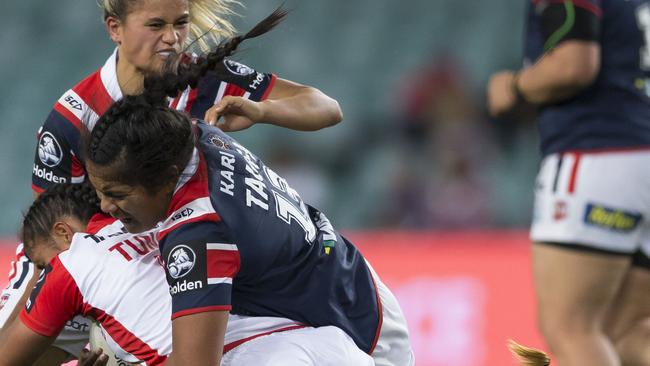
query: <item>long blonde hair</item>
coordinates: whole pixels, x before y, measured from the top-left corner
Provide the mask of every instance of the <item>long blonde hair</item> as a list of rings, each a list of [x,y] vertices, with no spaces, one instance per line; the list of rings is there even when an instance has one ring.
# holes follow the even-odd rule
[[[519,344],[512,340],[508,340],[508,347],[511,352],[520,363],[524,366],[550,366],[550,360],[547,355],[543,352],[539,350],[523,346]]]
[[[186,42],[189,51],[193,51],[208,52],[211,48],[222,40],[231,37],[235,34],[236,30],[228,18],[239,14],[233,9],[237,6],[244,6],[237,0],[188,0],[189,4],[190,20],[190,34]],[[97,0],[99,6],[103,12],[103,19],[105,22],[108,17],[114,17],[120,20],[124,20],[136,3],[143,0]]]

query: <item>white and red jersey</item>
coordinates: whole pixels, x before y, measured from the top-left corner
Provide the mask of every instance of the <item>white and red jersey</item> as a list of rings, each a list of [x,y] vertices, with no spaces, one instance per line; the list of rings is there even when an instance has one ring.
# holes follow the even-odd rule
[[[122,93],[119,87],[116,70],[117,62],[117,48],[103,66],[63,94],[56,103],[37,135],[38,141],[32,176],[32,189],[37,192],[41,192],[53,183],[79,183],[85,180],[85,169],[80,158],[80,136],[83,129],[92,130],[98,119],[114,102],[122,98]],[[187,89],[169,102],[170,107],[187,112],[193,117],[203,118],[206,111],[225,96],[239,96],[256,101],[264,100],[270,92],[276,80],[276,75],[258,72],[246,66],[231,60],[226,60],[215,70],[207,73],[194,89]]]
[[[172,350],[171,315],[171,298],[165,278],[165,271],[161,265],[157,242],[151,233],[133,234],[125,233],[120,222],[115,221],[94,234],[78,233],[74,235],[70,248],[54,258],[41,277],[20,317],[23,323],[35,332],[45,336],[56,336],[63,328],[67,321],[77,315],[94,318],[102,325],[108,343],[118,358],[130,362],[143,362],[147,365],[162,365]],[[246,341],[268,333],[304,327],[294,321],[281,318],[257,318],[233,316],[229,319],[225,342],[227,351]]]

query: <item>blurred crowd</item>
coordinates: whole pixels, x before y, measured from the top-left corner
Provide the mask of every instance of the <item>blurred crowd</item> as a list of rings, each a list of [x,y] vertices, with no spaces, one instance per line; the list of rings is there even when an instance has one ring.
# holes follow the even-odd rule
[[[287,1],[291,12],[285,25],[244,49],[236,58],[262,71],[275,70],[283,77],[316,86],[338,100],[344,112],[344,121],[337,126],[311,135],[261,125],[235,135],[250,146],[293,185],[307,201],[329,213],[336,226],[348,229],[397,228],[406,229],[458,229],[500,227],[524,227],[529,224],[532,201],[532,184],[539,160],[534,121],[490,121],[485,111],[484,85],[490,72],[519,64],[521,54],[521,32],[524,3],[514,6],[510,1],[472,2],[410,0],[407,6],[387,0],[305,2]],[[17,229],[18,213],[32,200],[29,185],[36,130],[58,94],[107,57],[112,47],[97,19],[101,15],[93,2],[63,1],[70,4],[43,3],[32,0],[18,3],[6,2],[0,5],[0,17],[10,30],[0,37],[0,45],[7,51],[0,54],[0,79],[16,87],[0,90],[0,158],[5,171],[0,177],[1,201],[6,212],[0,219],[0,234],[11,235]],[[280,4],[246,2],[238,28],[245,29]],[[515,23],[502,21],[509,18],[518,19]]]

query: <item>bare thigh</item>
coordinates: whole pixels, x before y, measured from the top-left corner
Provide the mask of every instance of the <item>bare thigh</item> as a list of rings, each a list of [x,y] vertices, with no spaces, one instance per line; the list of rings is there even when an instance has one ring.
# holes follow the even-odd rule
[[[623,256],[569,249],[561,246],[535,243],[532,250],[533,269],[540,325],[545,334],[561,330],[582,331],[596,327],[602,328],[605,316],[612,305],[623,283],[630,266],[630,260],[629,256]]]
[[[631,267],[626,276],[613,304],[608,312],[606,322],[606,330],[611,339],[618,340],[629,330],[650,317],[650,269],[639,267]]]

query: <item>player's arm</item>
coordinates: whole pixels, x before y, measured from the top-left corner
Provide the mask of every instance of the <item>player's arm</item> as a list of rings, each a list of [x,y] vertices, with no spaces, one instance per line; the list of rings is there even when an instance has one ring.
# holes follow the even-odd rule
[[[49,346],[41,356],[32,366],[59,366],[65,364],[69,360],[71,355],[67,352],[61,349],[54,346]],[[85,364],[78,363],[78,366],[82,366]],[[76,354],[72,356],[76,358]]]
[[[341,109],[337,101],[315,88],[303,85],[284,79],[278,78],[267,99],[261,102],[262,115],[259,120],[295,130],[308,131],[316,130],[339,123],[343,118]]]
[[[172,321],[173,347],[172,353],[165,365],[169,366],[188,365],[220,365],[223,349],[225,333],[228,317],[228,311],[210,311],[178,317]]]
[[[207,221],[186,224],[159,239],[167,280],[172,298],[172,354],[166,365],[212,365],[219,364],[223,349],[226,326],[231,305],[231,298],[233,280],[240,270],[240,260],[238,248],[229,238],[227,227],[221,222]]]
[[[29,299],[21,310],[19,315],[4,333],[0,348],[0,353],[7,364],[14,365],[31,364],[40,359],[43,365],[56,365],[61,363],[66,353],[62,350],[55,350],[50,347],[68,320],[79,314],[83,299],[73,278],[60,262],[56,256],[41,273],[35,286],[31,291]],[[17,341],[21,346],[14,345]]]
[[[80,134],[78,127],[81,123],[79,119],[63,105],[66,102],[62,99],[57,102],[38,132],[32,174],[32,188],[35,197],[53,184],[66,183],[81,183],[85,178],[85,170],[79,158],[80,154],[79,148]]]
[[[336,124],[342,120],[342,112],[337,101],[315,88],[284,79],[278,78],[274,75],[260,73],[240,64],[226,60],[224,68],[219,74],[226,81],[240,87],[247,93],[248,97],[233,95],[226,95],[205,113],[204,120],[209,123],[215,125],[219,117],[223,117],[217,126],[226,131],[235,131],[247,128],[256,123],[268,123],[287,128],[303,131],[311,131],[321,129]],[[238,67],[242,70],[250,70],[245,72],[232,71]]]
[[[600,70],[600,56],[601,48],[598,40],[600,33],[600,14],[593,9],[586,9],[569,1],[549,3],[542,11],[540,18],[541,31],[545,41],[545,54],[532,65],[518,71],[503,71],[495,74],[491,77],[488,87],[488,106],[491,115],[498,116],[508,112],[520,102],[525,101],[529,103],[541,105],[554,103],[569,99],[593,83]]]
[[[68,353],[58,348],[50,346],[56,338],[56,336],[49,337],[43,336],[35,332],[26,326],[20,321],[16,320],[11,323],[7,330],[8,337],[0,343],[0,366],[5,365],[55,366],[59,366],[66,362],[69,358]],[[100,364],[86,363],[85,365],[102,365]]]
[[[23,365],[27,366],[31,365],[38,360],[40,356],[44,353],[56,338],[56,336],[44,336],[37,333],[26,326],[20,321],[13,321],[7,331],[7,335],[4,340],[0,344],[0,366],[18,366]]]

